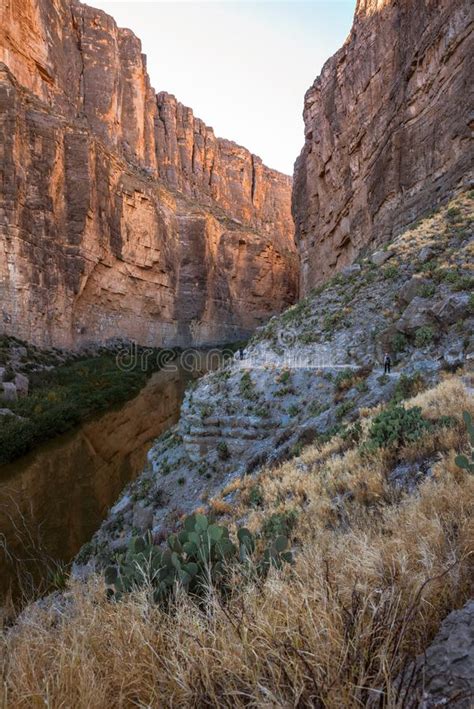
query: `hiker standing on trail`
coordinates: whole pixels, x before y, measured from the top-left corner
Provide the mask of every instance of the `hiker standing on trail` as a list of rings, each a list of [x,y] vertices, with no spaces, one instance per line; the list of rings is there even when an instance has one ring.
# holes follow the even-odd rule
[[[239,354],[240,360],[243,360],[244,356],[244,349],[243,347],[239,347]]]
[[[391,364],[391,358],[388,352],[386,352],[384,356],[384,374],[390,374]]]

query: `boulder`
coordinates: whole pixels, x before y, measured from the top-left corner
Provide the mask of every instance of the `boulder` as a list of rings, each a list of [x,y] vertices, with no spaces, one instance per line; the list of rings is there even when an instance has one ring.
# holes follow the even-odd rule
[[[16,387],[17,391],[19,397],[24,397],[28,396],[29,388],[29,381],[28,377],[18,372],[15,376],[14,383]]]
[[[465,357],[464,352],[464,338],[459,338],[454,341],[450,342],[446,348],[443,353],[443,359],[448,368],[455,368],[462,365],[464,361]]]
[[[110,513],[113,515],[125,514],[127,512],[133,507],[133,501],[129,495],[125,495],[111,508]]]
[[[346,267],[341,270],[341,275],[345,277],[349,277],[358,273],[361,272],[361,265],[359,264],[353,264],[351,265]]]
[[[10,416],[15,417],[15,414],[10,409],[6,408],[0,408],[0,417],[5,416]]]
[[[387,476],[388,481],[391,485],[404,491],[410,493],[414,492],[420,483],[424,481],[428,477],[432,477],[431,467],[429,461],[422,461],[421,464],[414,462],[403,462],[397,465]]]
[[[453,611],[446,617],[433,641],[424,654],[418,657],[414,664],[408,667],[403,676],[399,678],[398,683],[401,690],[400,705],[428,709],[436,707],[449,706],[459,709],[472,709],[471,700],[474,694],[474,600],[469,600],[463,608]]]
[[[133,526],[142,532],[144,532],[151,528],[153,523],[153,510],[147,507],[143,507],[140,503],[136,503],[134,507],[133,512],[133,520],[132,522]]]
[[[2,386],[3,386],[3,397],[4,401],[9,402],[16,402],[18,398],[17,390],[15,384],[12,382],[4,382]]]
[[[435,315],[443,325],[451,325],[468,316],[470,312],[470,297],[469,293],[460,292],[458,293],[453,293],[447,296],[432,309]]]
[[[432,325],[437,321],[433,311],[432,303],[426,299],[416,295],[411,301],[396,324],[397,330],[407,334],[413,333],[418,329],[424,326]]]
[[[371,261],[374,265],[379,266],[383,265],[389,259],[394,256],[394,252],[389,250],[385,251],[378,251],[374,252],[371,256]]]
[[[429,246],[424,246],[420,251],[418,255],[418,261],[421,263],[425,263],[431,260],[435,257],[436,253],[436,252],[433,248]]]
[[[423,287],[428,285],[432,282],[424,278],[418,276],[414,276],[402,286],[403,287],[398,296],[400,302],[405,304],[409,304],[416,296],[419,296],[421,291]]]

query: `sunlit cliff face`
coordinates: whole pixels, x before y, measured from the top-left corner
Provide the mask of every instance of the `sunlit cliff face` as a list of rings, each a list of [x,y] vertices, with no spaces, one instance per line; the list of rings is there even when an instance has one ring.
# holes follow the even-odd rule
[[[380,11],[385,7],[390,4],[391,0],[357,0],[357,2],[355,14],[359,16],[367,16],[372,15]]]
[[[266,167],[256,155],[228,140],[223,140],[170,94],[156,93],[151,85],[139,39],[128,30],[119,29],[110,15],[73,0],[6,0],[0,24],[0,134],[3,180],[0,184],[0,258],[0,331],[43,346],[76,347],[113,338],[130,339],[149,345],[181,345],[223,342],[242,337],[296,300],[298,271],[291,214],[291,178]]]

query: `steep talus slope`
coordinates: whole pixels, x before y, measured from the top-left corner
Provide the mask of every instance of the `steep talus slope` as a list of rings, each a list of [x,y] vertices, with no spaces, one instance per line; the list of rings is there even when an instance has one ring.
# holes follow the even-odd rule
[[[471,77],[473,72],[472,6],[469,0],[416,0],[407,3],[390,0],[359,0],[352,30],[345,44],[327,63],[306,96],[304,109],[305,145],[295,165],[293,211],[301,259],[301,286],[304,293],[350,263],[364,249],[387,241],[450,194],[461,182],[470,183],[472,163]]]
[[[247,334],[257,325],[295,300],[297,292],[297,266],[290,209],[291,179],[264,166],[259,158],[232,142],[216,138],[212,129],[194,117],[192,112],[166,93],[155,94],[151,87],[139,40],[128,30],[119,29],[109,15],[72,0],[23,0],[3,3],[0,32],[0,128],[2,148],[2,180],[0,194],[0,254],[1,331],[41,345],[70,347],[117,338],[132,338],[144,344],[185,344],[228,340]]]

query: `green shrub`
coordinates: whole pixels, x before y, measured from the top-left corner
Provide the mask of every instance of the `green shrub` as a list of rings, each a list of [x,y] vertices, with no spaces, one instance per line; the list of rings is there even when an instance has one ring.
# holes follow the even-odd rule
[[[355,384],[357,391],[358,391],[362,393],[369,391],[369,387],[366,380],[360,380]]]
[[[396,264],[392,264],[383,269],[382,274],[384,278],[391,279],[395,278],[399,273],[399,269],[397,265]]]
[[[161,474],[165,476],[169,474],[170,474],[172,469],[170,464],[166,458],[165,460],[163,460],[160,466],[160,470]]]
[[[288,370],[283,370],[276,378],[277,383],[282,384],[286,384],[290,381],[291,377],[291,372]]]
[[[434,295],[436,291],[436,286],[433,282],[423,283],[422,285],[419,292],[420,296],[424,298],[428,298]]]
[[[336,407],[335,411],[335,415],[337,420],[341,420],[348,413],[353,409],[353,402],[349,400],[344,402],[337,407]]]
[[[448,270],[442,269],[439,273],[439,279],[450,285],[453,290],[457,291],[472,290],[474,287],[474,277],[468,274],[464,274],[458,270]]]
[[[209,404],[203,404],[200,406],[200,410],[201,418],[206,418],[212,416],[213,411],[213,407]]]
[[[472,291],[474,288],[474,277],[467,275],[460,275],[459,277],[453,285],[453,290],[458,291]]]
[[[406,410],[403,406],[392,405],[374,418],[368,435],[368,443],[377,448],[393,446],[397,447],[402,446],[417,440],[430,428],[430,423],[423,418],[421,408],[417,406]]]
[[[245,398],[250,400],[254,400],[258,397],[249,371],[245,371],[242,375],[239,385],[240,394]]]
[[[444,415],[436,419],[436,426],[440,428],[455,428],[457,425],[457,420],[454,416]]]
[[[460,208],[456,207],[452,207],[447,210],[446,215],[447,219],[451,222],[454,223],[458,222],[462,220],[462,214]]]
[[[436,259],[432,259],[420,265],[419,270],[423,272],[432,273],[436,271],[438,266],[438,262]]]
[[[300,334],[298,339],[301,343],[306,344],[310,344],[318,341],[320,336],[316,333],[309,332],[305,332],[301,334]]]
[[[281,568],[284,562],[292,563],[293,557],[288,548],[288,539],[282,535],[276,537],[259,558],[255,558],[255,541],[253,535],[245,528],[240,528],[237,535],[238,545],[232,542],[227,528],[213,523],[203,514],[193,514],[185,520],[184,529],[178,534],[171,534],[167,540],[168,549],[162,550],[154,544],[150,534],[145,538],[132,538],[126,553],[119,559],[117,564],[106,568],[105,575],[109,597],[119,600],[126,594],[143,587],[150,588],[155,602],[167,607],[177,585],[181,586],[191,595],[202,598],[205,594],[209,583],[222,592],[228,589],[232,566],[240,565],[249,576],[265,577],[270,567]]]
[[[350,369],[351,368],[347,368],[337,373],[334,381],[335,387],[337,391],[342,391],[350,387],[352,381],[355,375],[354,370]]]
[[[261,531],[262,536],[267,539],[271,539],[282,535],[286,537],[289,537],[296,524],[297,518],[297,512],[294,510],[290,510],[285,512],[277,513],[272,514],[269,518],[265,519],[262,526]]]
[[[253,507],[259,507],[263,506],[264,498],[263,492],[261,487],[256,484],[250,488],[248,496],[248,500],[249,504]]]
[[[357,445],[361,440],[363,434],[361,422],[359,420],[341,432],[341,436],[344,441],[348,441]]]
[[[393,403],[398,403],[403,400],[409,398],[419,392],[423,385],[423,377],[418,372],[412,376],[402,374],[395,387],[392,399]]]
[[[316,401],[312,401],[314,402],[311,402],[308,408],[308,413],[312,416],[317,416],[319,415],[328,409],[328,405],[322,404]]]
[[[406,350],[408,343],[405,335],[401,333],[396,333],[392,338],[391,342],[392,350],[396,353],[402,352]]]
[[[337,311],[337,312],[326,314],[323,319],[323,330],[326,332],[330,332],[330,331],[339,329],[343,323],[343,316],[342,312]]]
[[[291,385],[289,386],[281,387],[275,392],[275,396],[280,397],[291,395],[295,393],[294,389]]]
[[[417,329],[415,335],[415,346],[422,348],[428,346],[433,342],[435,333],[433,327],[426,325],[428,326],[423,326]]]
[[[4,373],[3,377],[3,381],[8,382],[12,382],[15,378],[15,371],[13,370],[11,366],[7,366]]]
[[[291,323],[296,324],[302,323],[303,319],[309,317],[311,314],[311,303],[307,299],[303,299],[296,304],[292,306],[282,313],[280,317],[281,322],[286,326]]]
[[[228,448],[227,443],[224,441],[220,441],[217,447],[218,455],[218,457],[222,460],[228,460],[230,457],[230,452]]]

